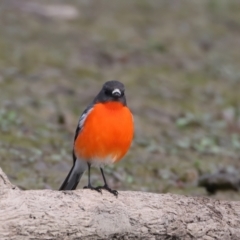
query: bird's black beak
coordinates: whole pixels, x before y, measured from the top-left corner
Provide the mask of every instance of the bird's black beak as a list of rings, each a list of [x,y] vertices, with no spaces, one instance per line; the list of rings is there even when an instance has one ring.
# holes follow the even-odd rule
[[[121,95],[121,91],[120,90],[116,88],[116,90],[115,88],[112,92],[112,95],[115,97],[120,97]]]

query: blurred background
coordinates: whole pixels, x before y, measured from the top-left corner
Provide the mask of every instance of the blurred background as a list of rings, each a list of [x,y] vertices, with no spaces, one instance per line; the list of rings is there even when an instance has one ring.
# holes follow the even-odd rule
[[[190,195],[207,195],[219,199],[239,200],[240,178],[240,6],[239,0],[212,0],[190,1],[167,0],[99,1],[87,0],[71,1],[1,0],[0,5],[0,164],[13,183],[24,189],[58,189],[73,164],[71,154],[74,134],[80,114],[98,92],[105,81],[114,79],[122,81],[125,85],[128,104],[134,114],[135,122],[135,138],[130,151],[121,163],[106,168],[107,178],[110,186],[120,190],[147,191],[161,193],[169,192]],[[95,185],[103,183],[99,170],[94,169],[92,179]],[[78,186],[81,188],[88,182],[86,173]]]

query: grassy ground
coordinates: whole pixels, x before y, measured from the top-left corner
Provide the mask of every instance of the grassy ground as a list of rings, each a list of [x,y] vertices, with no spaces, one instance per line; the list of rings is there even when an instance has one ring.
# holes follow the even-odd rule
[[[168,1],[149,0],[121,1],[73,1],[63,8],[64,1],[40,1],[6,0],[0,2],[0,157],[0,165],[14,183],[26,189],[52,188],[57,189],[66,176],[72,163],[71,152],[74,132],[80,114],[96,94],[106,80],[116,79],[122,81],[126,86],[128,103],[134,114],[136,131],[134,142],[130,151],[122,162],[106,169],[110,185],[123,190],[135,190],[161,192],[170,192],[193,195],[206,195],[205,189],[197,187],[198,177],[204,173],[212,173],[220,169],[226,169],[231,172],[238,172],[240,167],[240,40],[240,3],[236,0]],[[240,199],[240,193],[228,191],[219,193],[213,197],[224,199]],[[100,173],[96,169],[92,177],[96,185],[102,182]],[[80,188],[87,182],[86,174],[80,184]]]

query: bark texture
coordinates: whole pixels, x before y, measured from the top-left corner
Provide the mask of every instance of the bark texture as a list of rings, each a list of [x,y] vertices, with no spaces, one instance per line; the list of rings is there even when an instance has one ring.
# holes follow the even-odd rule
[[[62,192],[49,190],[34,190],[22,191],[12,185],[4,174],[0,168],[0,239],[81,239],[202,239],[210,240],[213,239],[240,239],[240,202],[229,202],[197,197],[188,197],[170,194],[158,194],[139,192],[120,192],[118,198],[104,191],[102,195],[96,192],[89,190],[66,191]]]

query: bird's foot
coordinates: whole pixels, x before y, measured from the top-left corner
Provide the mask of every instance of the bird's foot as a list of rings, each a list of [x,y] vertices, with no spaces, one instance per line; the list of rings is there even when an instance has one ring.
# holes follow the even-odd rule
[[[103,185],[105,186],[98,186],[97,189],[102,190],[100,189],[105,189],[106,190],[112,194],[117,197],[118,195],[118,191],[116,190],[114,190],[108,187],[110,186],[107,185]]]
[[[98,187],[94,187],[91,185],[87,185],[89,186],[84,186],[84,189],[88,189],[98,191],[96,192],[102,193],[102,190]]]

